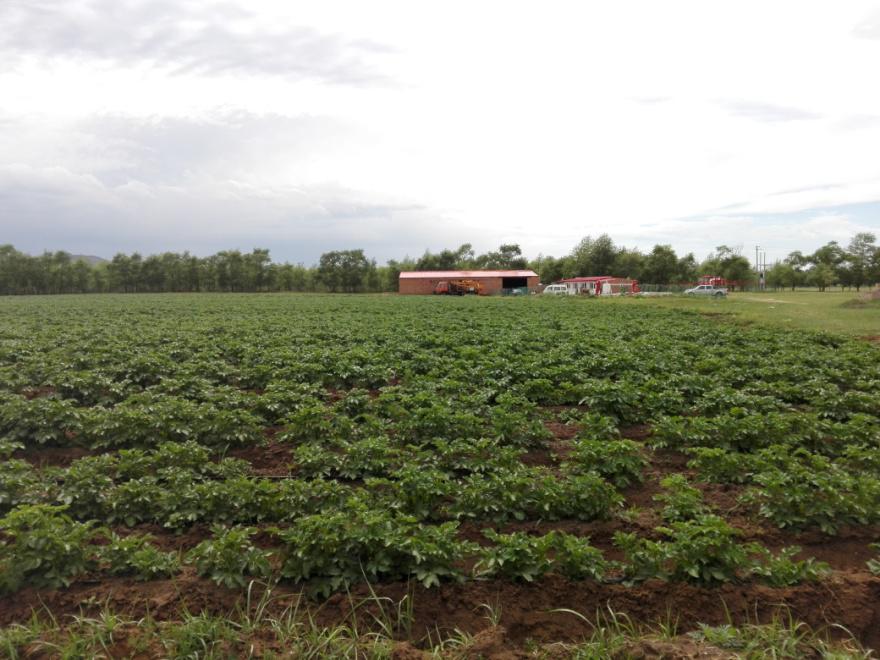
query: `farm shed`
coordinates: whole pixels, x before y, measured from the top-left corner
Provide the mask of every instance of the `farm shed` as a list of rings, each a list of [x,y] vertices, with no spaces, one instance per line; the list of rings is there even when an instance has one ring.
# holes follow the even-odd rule
[[[625,295],[639,292],[638,281],[630,279],[607,276],[593,276],[564,279],[559,282],[566,285],[571,293],[591,295]]]
[[[464,270],[460,271],[404,271],[399,274],[399,294],[432,294],[437,284],[442,281],[467,280],[474,280],[480,282],[483,288],[483,293],[490,295],[504,293],[513,289],[520,289],[527,288],[529,292],[537,291],[539,277],[533,270]]]

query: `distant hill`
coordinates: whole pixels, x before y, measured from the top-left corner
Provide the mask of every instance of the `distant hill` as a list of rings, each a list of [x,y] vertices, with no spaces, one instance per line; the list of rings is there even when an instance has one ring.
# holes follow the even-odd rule
[[[81,255],[71,254],[71,261],[84,261],[93,266],[104,263],[108,263],[108,260],[97,256],[89,255]]]

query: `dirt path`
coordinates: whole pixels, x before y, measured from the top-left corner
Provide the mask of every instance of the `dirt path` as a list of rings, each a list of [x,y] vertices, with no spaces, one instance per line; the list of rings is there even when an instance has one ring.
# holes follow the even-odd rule
[[[785,304],[806,305],[807,303],[803,302],[789,301],[772,298],[747,297],[742,299],[744,300],[767,303],[780,304]]]

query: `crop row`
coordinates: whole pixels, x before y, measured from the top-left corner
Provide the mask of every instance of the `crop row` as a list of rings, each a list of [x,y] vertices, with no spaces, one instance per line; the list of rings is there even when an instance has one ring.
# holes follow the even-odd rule
[[[412,518],[350,501],[345,511],[301,517],[294,526],[266,530],[277,545],[268,550],[253,543],[255,528],[214,526],[213,535],[184,554],[181,560],[194,565],[199,573],[229,587],[242,586],[250,579],[286,579],[325,595],[364,580],[415,579],[428,588],[447,580],[500,577],[530,581],[551,571],[573,580],[585,579],[636,582],[648,579],[667,579],[710,584],[754,578],[774,586],[786,586],[826,576],[829,567],[816,561],[794,559],[800,548],[786,548],[776,556],[755,543],[741,545],[738,532],[717,516],[705,514],[658,529],[665,537],[657,541],[621,533],[614,540],[627,556],[624,562],[608,561],[587,539],[556,531],[533,537],[518,531],[507,535],[484,529],[485,546],[458,539],[456,522],[424,526]],[[60,506],[32,505],[19,507],[0,520],[2,557],[0,564],[0,591],[10,593],[28,585],[58,588],[87,573],[125,574],[140,580],[168,578],[179,570],[181,554],[159,550],[146,535],[122,535],[71,519]]]
[[[249,475],[247,462],[229,458],[211,462],[204,447],[194,444],[165,443],[154,451],[129,450],[78,459],[68,468],[35,469],[24,461],[13,459],[0,464],[0,511],[22,504],[63,503],[76,518],[131,525],[147,521],[178,529],[197,522],[242,522],[291,521],[314,512],[334,510],[353,497],[371,500],[377,507],[390,508],[425,520],[472,518],[497,521],[538,517],[548,519],[568,518],[586,520],[608,517],[623,501],[613,485],[594,472],[573,470],[560,476],[540,467],[527,467],[518,461],[490,466],[478,464],[481,469],[463,476],[412,462],[381,477],[369,478],[362,487],[313,473],[310,478],[266,479]]]

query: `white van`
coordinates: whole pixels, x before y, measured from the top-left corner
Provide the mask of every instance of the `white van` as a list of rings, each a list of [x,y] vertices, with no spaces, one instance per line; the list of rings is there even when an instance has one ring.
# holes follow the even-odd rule
[[[563,295],[569,293],[569,288],[564,284],[550,284],[544,288],[542,294]]]

